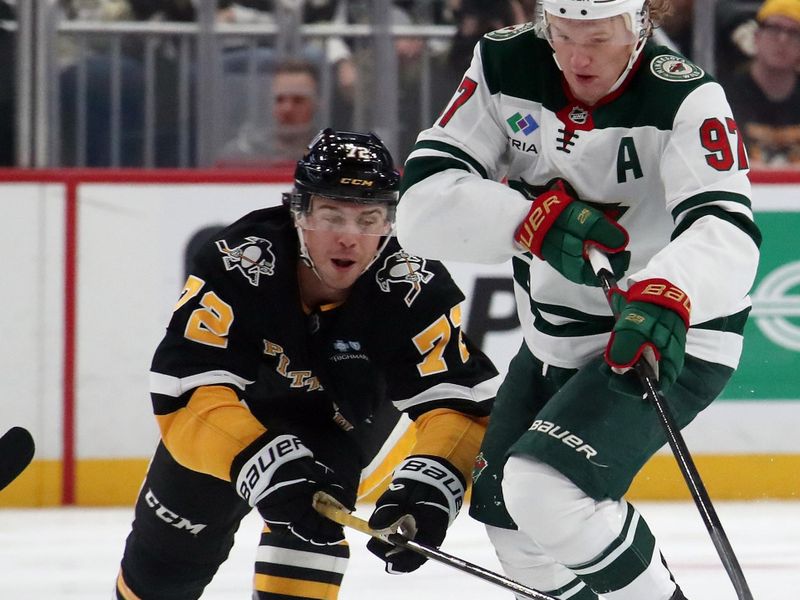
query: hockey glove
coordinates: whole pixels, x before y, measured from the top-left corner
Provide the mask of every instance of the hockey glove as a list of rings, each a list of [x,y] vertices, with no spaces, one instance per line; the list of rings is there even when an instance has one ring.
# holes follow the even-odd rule
[[[658,380],[662,393],[666,391],[677,378],[682,368],[684,361],[686,338],[690,314],[690,300],[682,290],[663,279],[649,279],[633,284],[627,292],[617,289],[611,292],[614,311],[619,314],[605,352],[605,360],[615,373],[626,374],[642,356],[649,362]],[[629,395],[642,396],[641,386],[632,373],[623,377],[612,377],[611,388]]]
[[[318,513],[312,506],[314,493],[321,490],[336,498],[342,496],[343,487],[335,482],[332,471],[322,464],[314,460],[312,452],[296,436],[289,434],[273,434],[266,432],[233,461],[230,480],[235,484],[237,493],[252,506],[256,507],[265,521],[272,526],[285,527],[298,537],[315,545],[333,545],[345,539],[342,527]]]
[[[546,191],[537,195],[533,187],[522,188],[523,195],[532,201],[531,209],[515,233],[515,240],[534,255],[543,260],[572,282],[593,286],[601,285],[588,259],[587,251],[590,246],[596,246],[607,254],[615,277],[621,277],[630,263],[630,253],[625,250],[629,240],[628,232],[615,221],[599,210],[578,199],[574,191],[565,180],[558,178],[549,183]]]
[[[375,509],[369,520],[369,525],[372,529],[389,533],[399,530],[403,535],[420,543],[438,547],[444,540],[447,528],[455,518],[463,502],[465,487],[464,478],[453,465],[441,457],[420,455],[414,455],[406,458],[397,468],[387,490],[377,499]],[[428,559],[412,551],[397,547],[372,537],[366,548],[386,562],[386,572],[395,574],[411,572],[420,567]]]

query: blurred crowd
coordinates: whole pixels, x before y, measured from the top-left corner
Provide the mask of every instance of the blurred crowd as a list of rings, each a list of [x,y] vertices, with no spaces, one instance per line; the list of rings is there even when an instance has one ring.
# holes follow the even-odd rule
[[[221,166],[253,166],[294,161],[319,127],[370,129],[381,107],[370,101],[380,80],[370,38],[336,36],[303,39],[299,46],[276,48],[275,37],[242,39],[221,37],[222,111],[214,163]],[[117,65],[112,64],[108,42],[99,36],[80,48],[73,38],[59,41],[59,161],[62,166],[112,166],[112,149],[108,134],[112,108],[111,76],[118,76],[119,147],[115,153],[117,166],[142,166],[146,124],[145,89],[148,65],[154,67],[154,166],[194,166],[194,138],[181,142],[176,99],[181,78],[178,39],[164,34],[145,44],[141,36],[124,36]],[[745,136],[753,167],[800,167],[800,0],[768,0],[761,2],[730,0],[717,3],[714,75],[726,89],[740,130]],[[469,63],[475,44],[485,32],[534,19],[536,0],[396,0],[390,4],[389,24],[403,26],[451,25],[456,33],[450,38],[404,36],[393,38],[398,77],[396,158],[403,160],[420,130],[429,126],[451,97]],[[373,1],[365,0],[217,0],[216,22],[223,24],[269,24],[285,30],[289,18],[305,24],[364,24],[375,20]],[[59,0],[60,20],[192,22],[198,19],[198,0]],[[14,165],[15,47],[13,31],[0,27],[0,55],[6,63],[0,70],[1,165]],[[692,59],[693,0],[672,0],[673,13],[659,32],[659,41]],[[0,0],[0,21],[13,21],[18,1]],[[182,142],[191,154],[181,162],[178,150]],[[423,95],[434,112],[420,110]],[[81,156],[76,153],[78,138],[84,140]],[[197,69],[191,69],[188,78],[193,85]],[[80,94],[86,97],[81,109]]]

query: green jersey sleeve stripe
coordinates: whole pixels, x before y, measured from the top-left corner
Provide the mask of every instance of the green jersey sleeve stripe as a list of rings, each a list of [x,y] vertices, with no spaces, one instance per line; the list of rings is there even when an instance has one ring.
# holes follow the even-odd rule
[[[614,324],[614,318],[610,316],[601,316],[593,315],[565,307],[538,303],[531,299],[530,304],[531,311],[535,317],[533,324],[535,328],[544,334],[555,337],[578,337],[587,336],[610,332]],[[558,325],[551,323],[544,318],[542,311],[564,317],[576,319],[575,322]]]
[[[703,205],[717,204],[722,201],[742,204],[751,210],[751,204],[750,199],[746,196],[741,194],[729,192],[704,192],[686,199],[682,202],[671,212],[673,221],[677,221],[678,217],[683,213]]]
[[[425,140],[417,143],[414,147],[413,151],[424,149],[428,149],[449,154],[456,158],[461,160],[467,163],[485,179],[488,175],[485,168],[473,157],[457,147],[445,142],[430,140]]]
[[[614,324],[614,318],[602,316],[593,315],[565,307],[539,303],[531,299],[530,304],[531,310],[535,317],[534,327],[542,333],[556,337],[567,337],[593,335],[600,333],[610,332]],[[692,329],[699,329],[731,333],[743,335],[745,325],[751,309],[750,307],[733,314],[692,325]],[[573,323],[558,325],[552,324],[543,317],[542,311],[564,317],[575,319]]]
[[[729,332],[743,335],[745,325],[751,308],[749,307],[734,314],[718,318],[691,326],[692,328],[725,332]]]
[[[761,232],[755,223],[745,215],[728,212],[717,206],[703,206],[694,209],[686,215],[679,225],[672,233],[671,240],[673,240],[690,227],[695,222],[699,219],[705,216],[713,216],[728,222],[741,230],[752,239],[756,247],[760,247],[762,239]]]
[[[409,159],[406,163],[402,179],[401,180],[400,196],[402,196],[408,188],[415,184],[436,173],[452,168],[469,171],[468,167],[461,161],[452,158],[440,157],[419,157]]]

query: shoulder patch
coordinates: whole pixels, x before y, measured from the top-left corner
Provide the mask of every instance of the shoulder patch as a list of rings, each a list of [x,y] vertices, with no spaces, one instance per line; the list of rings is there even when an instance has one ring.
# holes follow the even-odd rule
[[[223,238],[214,242],[222,256],[223,263],[227,271],[237,270],[254,286],[258,286],[261,275],[270,276],[274,273],[276,258],[271,249],[272,243],[268,240],[255,236],[248,236],[242,244],[231,249]]]
[[[663,80],[668,81],[684,82],[696,80],[701,78],[705,75],[705,71],[696,65],[684,58],[676,55],[667,54],[663,54],[654,57],[651,61],[650,66],[651,72],[657,77]]]
[[[386,257],[381,268],[376,273],[375,277],[381,291],[390,293],[392,284],[408,284],[410,288],[405,297],[405,303],[410,307],[422,289],[422,284],[428,283],[434,276],[433,272],[426,270],[426,260],[409,254],[402,249]]]
[[[534,28],[536,23],[530,22],[508,26],[488,33],[483,36],[488,39],[498,41],[504,41],[512,38]]]

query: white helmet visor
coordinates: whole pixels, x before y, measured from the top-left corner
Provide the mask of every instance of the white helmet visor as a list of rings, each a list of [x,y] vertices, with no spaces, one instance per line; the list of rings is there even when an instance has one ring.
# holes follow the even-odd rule
[[[336,198],[313,194],[308,210],[294,210],[297,225],[305,230],[310,230],[376,236],[388,236],[393,234],[395,213],[394,206],[386,202],[372,201],[368,202],[346,201]]]
[[[624,22],[624,16],[570,22],[558,17],[550,17],[545,19],[541,32],[542,36],[552,45],[557,43],[561,44],[594,47],[600,47],[608,45],[630,46],[636,44],[639,38]]]

